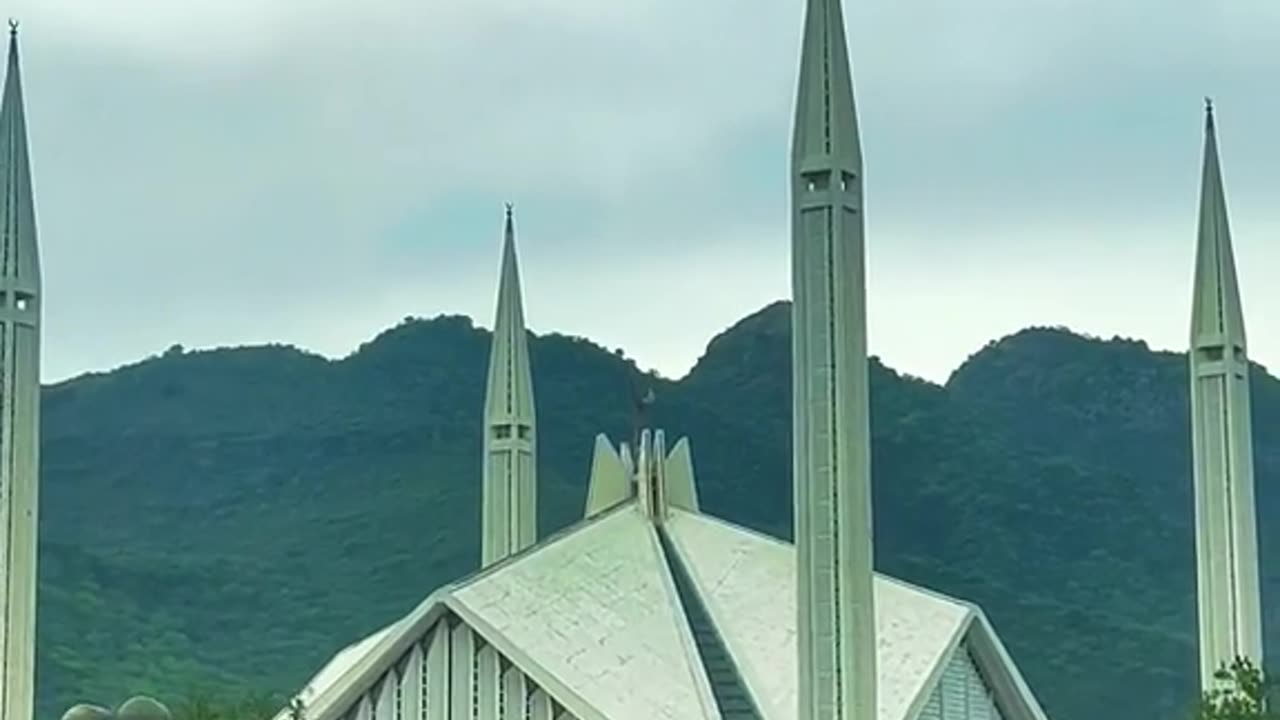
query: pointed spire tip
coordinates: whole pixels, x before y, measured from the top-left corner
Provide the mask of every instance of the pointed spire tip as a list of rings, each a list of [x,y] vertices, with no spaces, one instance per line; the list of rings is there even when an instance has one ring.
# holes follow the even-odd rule
[[[19,25],[19,21],[15,18],[10,17],[8,21],[10,32],[11,37],[16,37]]]

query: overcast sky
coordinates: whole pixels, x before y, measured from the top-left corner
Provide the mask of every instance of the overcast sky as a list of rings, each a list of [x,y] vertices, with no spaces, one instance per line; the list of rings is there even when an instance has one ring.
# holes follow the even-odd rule
[[[673,378],[685,374],[717,331],[789,292],[787,163],[802,3],[790,0],[19,0],[5,8],[19,18],[45,280],[45,378],[52,380],[133,361],[177,343],[199,347],[280,341],[339,357],[403,317],[463,312],[491,325],[504,200],[515,202],[529,325],[535,331],[585,335]],[[1202,140],[1202,96],[1215,96],[1227,192],[1254,359],[1280,367],[1280,91],[1280,4],[1272,0],[861,0],[845,1],[866,166],[871,350],[894,368],[939,381],[986,342],[1030,325],[1063,325],[1095,335],[1140,337],[1163,349],[1185,346]]]

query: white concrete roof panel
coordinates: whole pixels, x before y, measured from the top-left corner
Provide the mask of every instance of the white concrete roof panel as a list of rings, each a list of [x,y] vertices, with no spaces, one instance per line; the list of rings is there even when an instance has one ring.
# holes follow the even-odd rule
[[[769,720],[796,720],[795,546],[700,514],[673,512],[667,526],[676,546],[743,677],[762,704]],[[970,609],[966,604],[878,575],[874,587],[878,635],[878,717],[882,720],[903,720],[937,664],[941,662],[970,617]]]
[[[628,506],[532,552],[477,577],[452,592],[453,599],[481,618],[489,627],[522,650],[529,659],[573,689],[576,694],[610,720],[700,720],[717,717],[694,677],[702,672],[695,653],[682,636],[684,621],[678,614],[665,564],[651,526],[635,509]]]

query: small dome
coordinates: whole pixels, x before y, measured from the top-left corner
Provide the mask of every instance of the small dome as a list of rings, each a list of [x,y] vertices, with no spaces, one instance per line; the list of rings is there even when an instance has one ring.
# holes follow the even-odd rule
[[[62,716],[62,720],[104,720],[112,717],[111,711],[103,707],[90,704],[81,703],[73,706],[66,711]]]
[[[124,702],[115,713],[118,720],[172,720],[172,715],[166,706],[154,699],[146,696],[136,696]]]

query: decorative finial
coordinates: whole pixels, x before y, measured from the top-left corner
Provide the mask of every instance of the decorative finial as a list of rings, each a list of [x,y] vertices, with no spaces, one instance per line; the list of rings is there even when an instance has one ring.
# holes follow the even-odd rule
[[[1206,112],[1212,115],[1213,109],[1213,102],[1211,97],[1206,96],[1204,99],[1205,101]]]
[[[512,218],[513,210],[513,204],[509,202],[505,204],[506,216],[509,221]]]
[[[9,18],[8,23],[10,30],[11,36],[16,36],[19,25],[19,21],[15,18]]]

